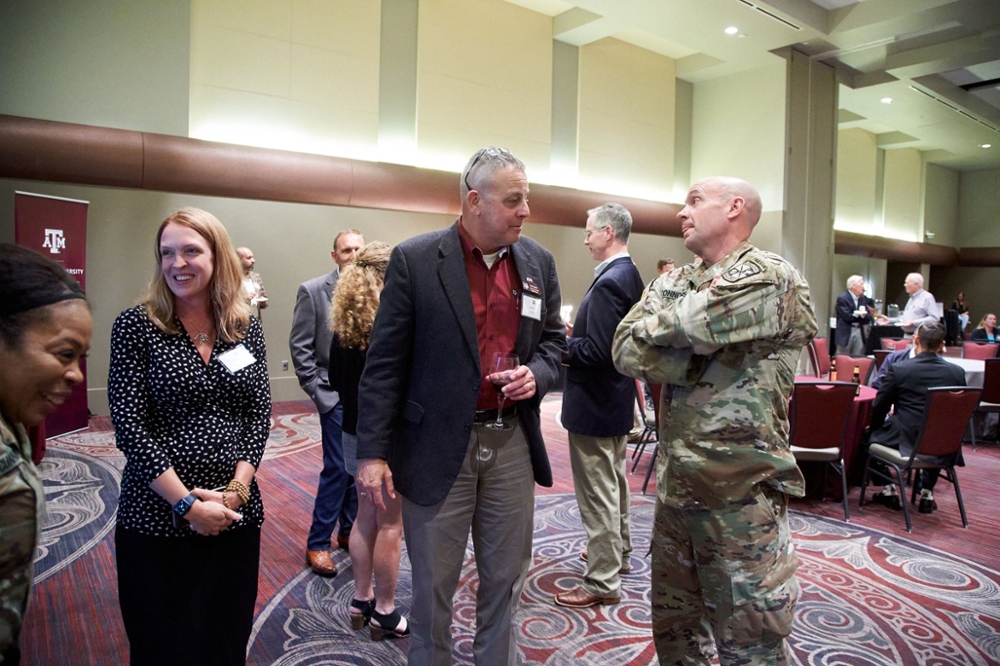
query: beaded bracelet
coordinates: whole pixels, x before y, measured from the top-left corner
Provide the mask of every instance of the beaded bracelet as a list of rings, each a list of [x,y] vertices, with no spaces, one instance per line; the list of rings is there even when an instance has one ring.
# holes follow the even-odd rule
[[[248,503],[250,495],[247,487],[240,481],[234,478],[229,483],[227,486],[226,491],[235,492],[244,504]]]

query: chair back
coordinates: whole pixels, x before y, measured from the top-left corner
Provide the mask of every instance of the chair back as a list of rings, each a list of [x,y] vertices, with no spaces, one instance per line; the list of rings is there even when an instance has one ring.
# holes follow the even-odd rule
[[[984,343],[965,341],[963,344],[963,357],[969,359],[984,360],[997,357],[997,349],[1000,348],[1000,343]]]
[[[873,371],[875,367],[875,360],[867,357],[854,357],[849,355],[837,354],[835,358],[837,370],[837,377],[838,381],[853,381],[853,373],[855,367],[859,368],[860,383],[867,386],[872,378]]]
[[[887,356],[892,352],[886,349],[880,349],[876,350],[873,350],[875,369],[880,369],[882,364]]]
[[[809,344],[813,365],[816,370],[818,377],[828,377],[831,367],[831,358],[827,339],[823,337],[815,337]]]
[[[949,456],[959,452],[968,422],[979,403],[982,389],[957,386],[953,387],[935,387],[927,389],[927,399],[924,410],[924,419],[913,455],[940,456]]]
[[[982,401],[990,403],[1000,403],[1000,358],[984,359],[984,370],[983,391],[981,397]]]
[[[894,351],[904,349],[909,349],[912,344],[912,341],[904,338],[882,338],[882,342],[883,348],[890,351]]]
[[[643,420],[643,425],[649,428],[656,428],[657,424],[655,416],[655,412],[651,412],[647,407],[646,400],[646,393],[642,379],[635,379],[636,396],[638,408]]]
[[[842,448],[847,421],[854,401],[856,387],[852,382],[796,382],[794,386],[790,410],[790,429],[789,442],[790,446],[813,449]]]

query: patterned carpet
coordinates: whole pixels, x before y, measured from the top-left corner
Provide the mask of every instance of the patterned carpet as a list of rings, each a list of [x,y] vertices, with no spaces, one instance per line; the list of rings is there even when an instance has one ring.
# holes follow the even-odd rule
[[[1000,664],[1000,573],[913,540],[805,513],[792,512],[792,525],[799,554],[801,594],[791,643],[797,663],[815,665],[905,664],[964,665]],[[113,559],[107,558],[123,461],[108,432],[72,434],[52,444],[42,466],[49,502],[49,519],[37,559],[36,600],[25,635],[26,664],[119,664],[126,650],[117,607]],[[353,592],[347,553],[335,551],[341,574],[333,579],[318,578],[302,567],[298,545],[293,553],[281,545],[302,537],[311,505],[319,430],[315,414],[276,415],[261,480],[268,512],[262,556],[261,591],[248,662],[255,665],[404,664],[407,640],[374,642],[351,630],[346,608]],[[644,558],[654,508],[649,497],[633,497],[634,570],[623,579],[623,601],[619,605],[572,612],[552,605],[552,594],[575,585],[585,566],[578,556],[586,542],[572,494],[539,495],[536,501],[534,560],[519,616],[524,664],[652,664],[656,657],[649,638],[649,562]],[[476,577],[470,550],[455,603],[455,664],[471,664]],[[96,641],[57,607],[63,598],[74,613],[104,618],[104,634]],[[409,562],[404,552],[397,599],[404,611],[410,604]],[[101,583],[88,582],[80,572],[92,567]]]

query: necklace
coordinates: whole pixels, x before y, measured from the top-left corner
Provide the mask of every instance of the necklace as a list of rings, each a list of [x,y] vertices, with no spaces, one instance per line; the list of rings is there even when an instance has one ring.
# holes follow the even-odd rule
[[[192,322],[192,326],[198,330],[198,335],[193,336],[193,340],[196,345],[197,346],[210,344],[211,340],[210,337],[203,329]],[[206,326],[210,331],[211,322],[210,319]]]

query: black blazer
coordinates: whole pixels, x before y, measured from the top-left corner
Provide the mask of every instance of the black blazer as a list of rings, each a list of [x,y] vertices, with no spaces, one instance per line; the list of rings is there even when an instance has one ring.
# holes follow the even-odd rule
[[[924,352],[911,359],[897,361],[889,369],[873,403],[870,441],[898,449],[903,456],[909,456],[918,436],[923,420],[924,409],[928,388],[944,386],[966,386],[964,369],[930,352]],[[892,418],[886,420],[889,410],[894,404],[895,408]]]
[[[477,327],[458,229],[456,223],[446,229],[411,238],[395,247],[389,262],[359,390],[358,458],[380,458],[388,460],[396,489],[416,504],[430,506],[444,499],[452,487],[467,453],[483,373],[480,367]],[[541,398],[555,385],[566,346],[565,327],[560,318],[560,295],[554,259],[550,253],[534,241],[524,236],[510,248],[521,282],[529,281],[540,289],[542,308],[540,321],[522,316],[515,347],[522,364],[531,368],[538,386],[534,398],[517,403],[519,419],[528,439],[535,481],[544,486],[552,486],[552,475],[541,433],[539,409]]]
[[[873,318],[870,312],[862,317],[855,317],[853,313],[855,309],[852,295],[848,290],[838,296],[836,303],[836,319],[835,344],[839,346],[845,346],[849,343],[851,324],[871,325]],[[869,306],[874,307],[874,301],[863,294],[858,299],[858,307]]]
[[[985,328],[975,328],[970,335],[970,341],[988,343],[989,341],[987,332]],[[994,328],[994,340],[1000,340],[1000,328]]]
[[[635,380],[619,373],[614,367],[611,355],[612,340],[617,326],[642,295],[643,285],[639,272],[630,257],[622,257],[611,262],[590,287],[579,307],[564,362],[568,367],[563,397],[562,424],[569,432],[598,437],[609,437],[627,435],[634,425]]]

